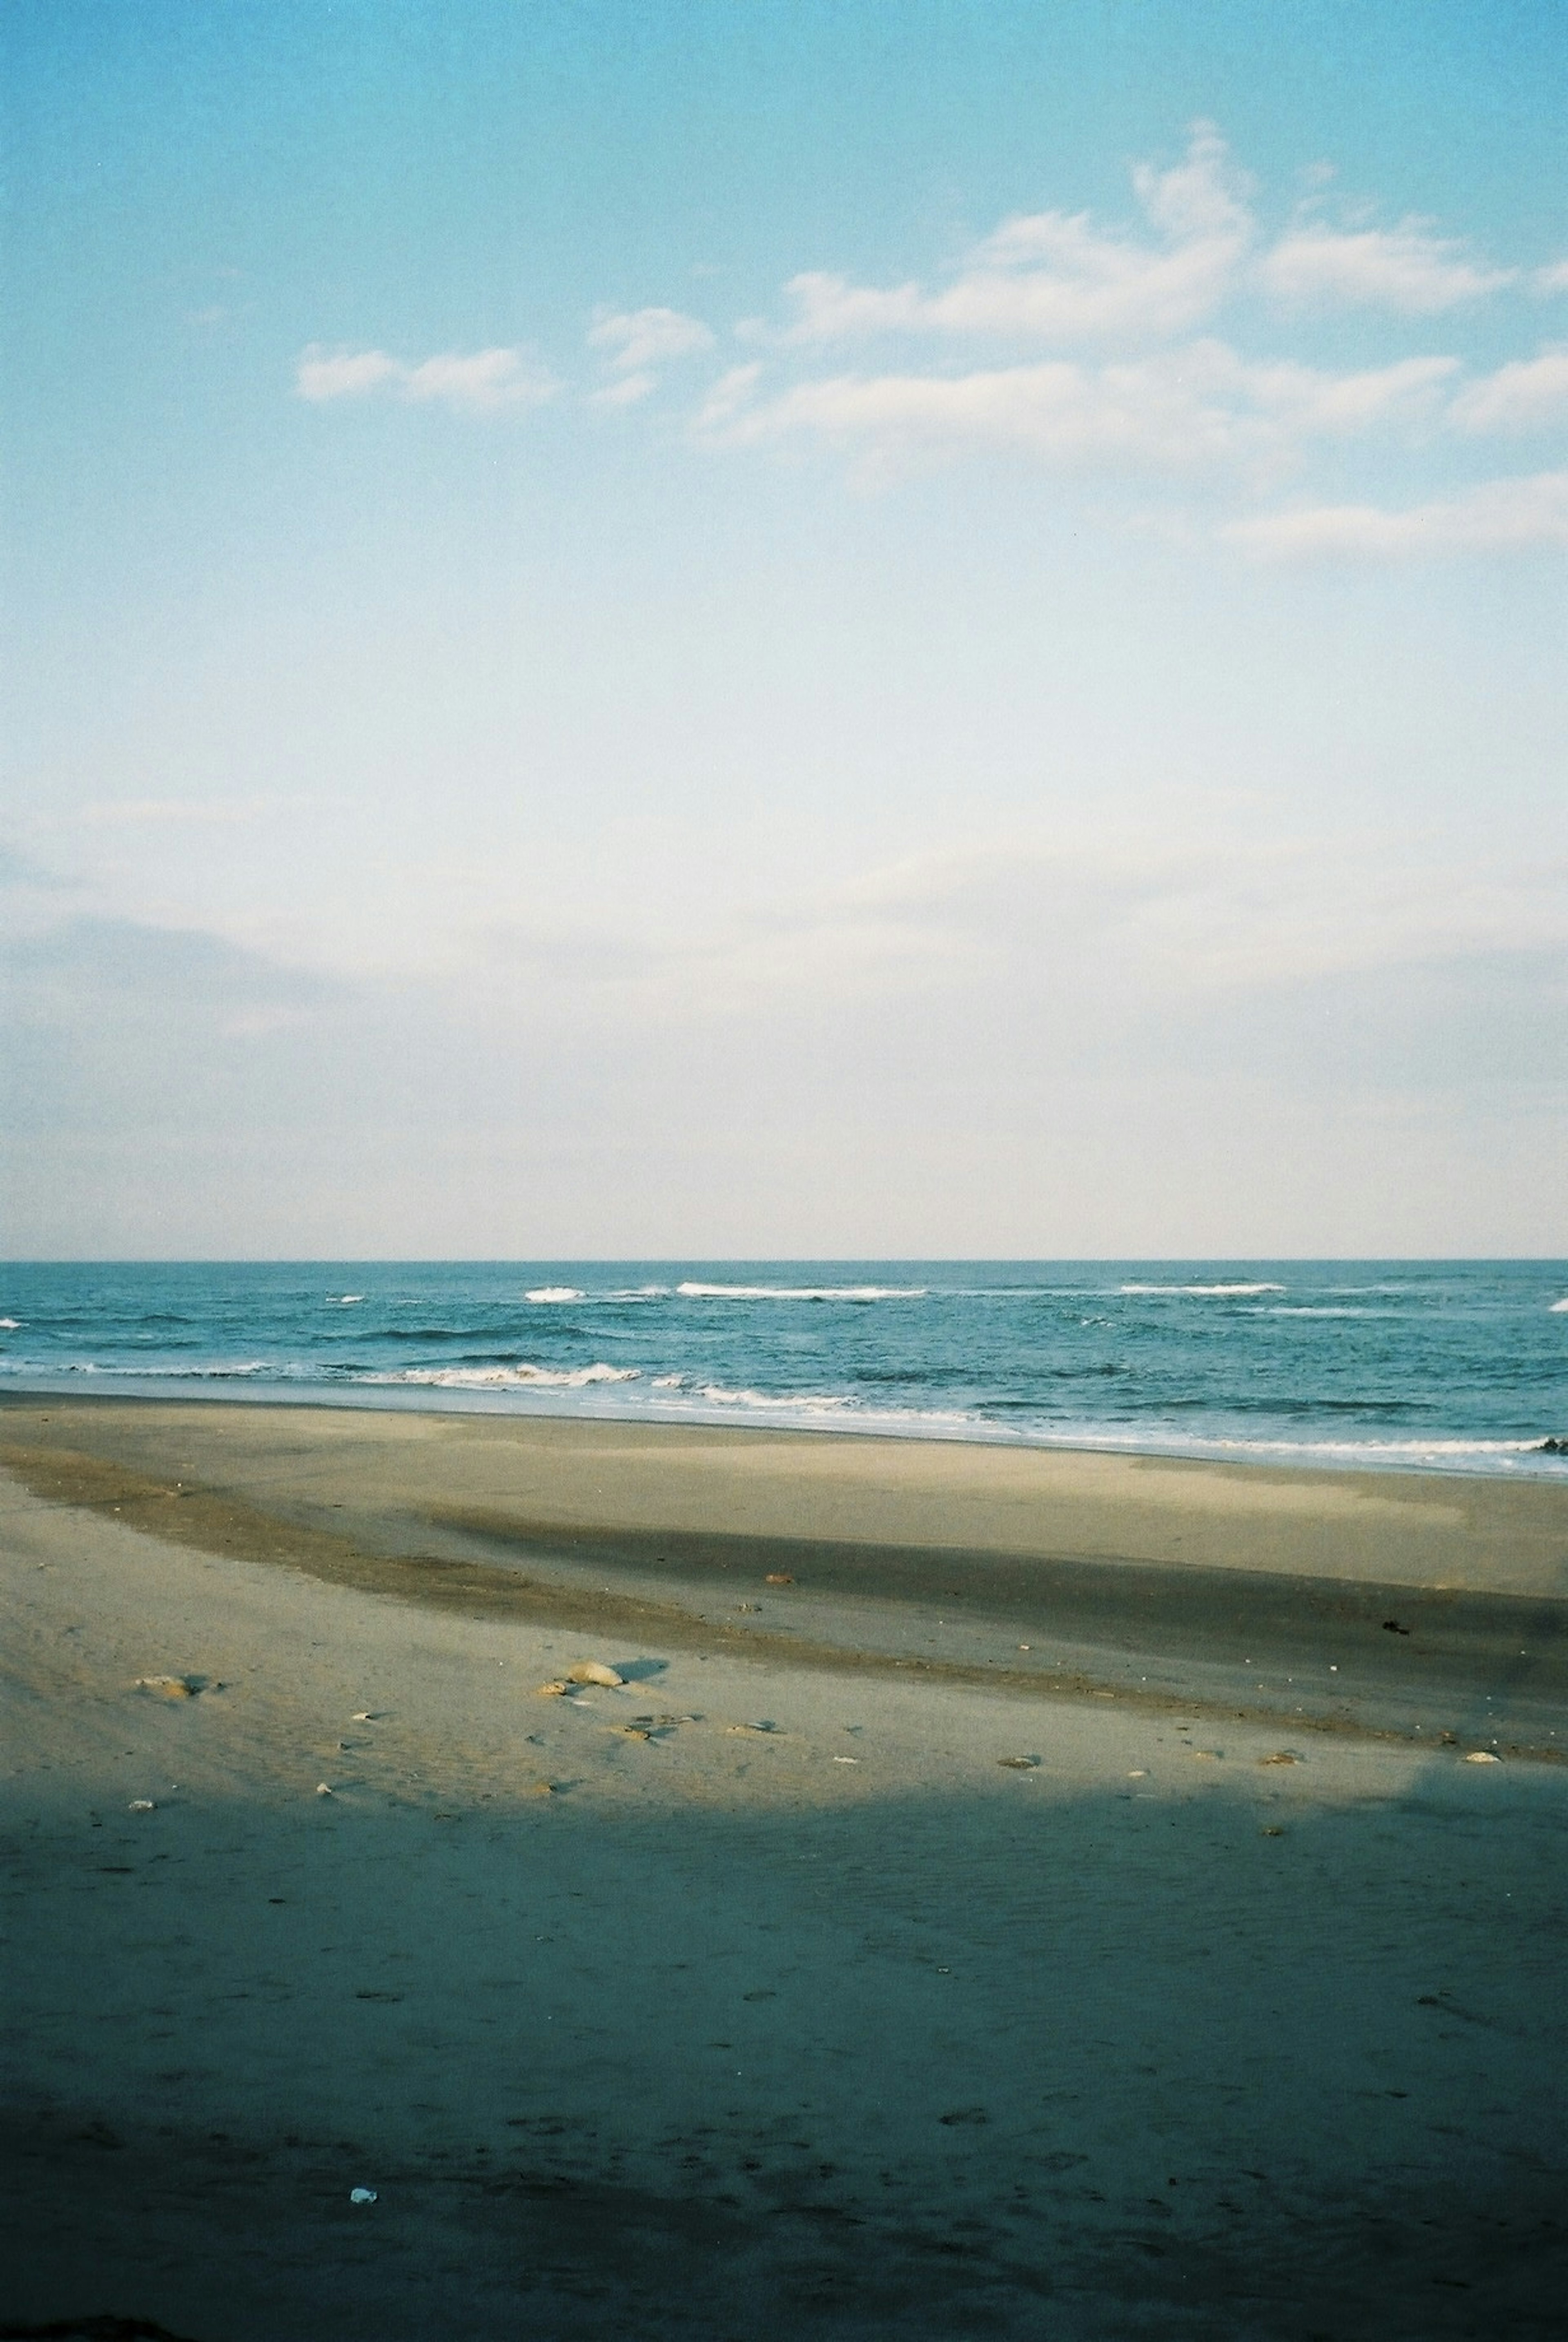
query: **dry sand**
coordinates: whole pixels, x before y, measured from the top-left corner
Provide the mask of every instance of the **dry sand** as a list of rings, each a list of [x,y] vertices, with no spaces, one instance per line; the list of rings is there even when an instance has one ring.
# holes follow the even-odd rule
[[[0,1408],[0,1559],[6,1586],[6,2235],[0,2331],[99,2312],[150,2320],[194,2342],[600,2337],[1410,2337],[1559,2334],[1568,2279],[1563,2044],[1568,1492],[1537,1484],[1297,1475],[898,1442],[275,1407],[14,1402]],[[544,1695],[580,1661],[609,1662],[628,1682]]]

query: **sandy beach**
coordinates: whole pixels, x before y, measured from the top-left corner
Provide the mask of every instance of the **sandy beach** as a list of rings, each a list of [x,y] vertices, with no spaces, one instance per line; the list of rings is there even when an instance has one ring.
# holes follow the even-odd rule
[[[1541,1482],[1308,1473],[898,1440],[300,1406],[14,1399],[0,1406],[6,1634],[5,2252],[0,2332],[108,2313],[200,2342],[597,2335],[1404,2337],[1557,2334],[1568,2277],[1561,1948],[1568,1863],[1568,1489]]]

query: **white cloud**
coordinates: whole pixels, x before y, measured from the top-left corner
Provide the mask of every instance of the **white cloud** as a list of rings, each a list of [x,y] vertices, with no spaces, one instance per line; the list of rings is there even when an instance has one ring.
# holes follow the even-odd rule
[[[797,314],[780,339],[798,345],[887,333],[984,335],[1051,342],[1166,337],[1190,330],[1210,315],[1230,289],[1252,237],[1252,219],[1243,201],[1245,184],[1229,165],[1224,144],[1209,126],[1198,126],[1183,163],[1164,175],[1144,167],[1134,175],[1137,194],[1159,241],[1104,234],[1084,215],[1053,211],[1011,218],[970,250],[952,284],[933,292],[914,282],[892,288],[864,287],[824,271],[798,275],[786,288]]]
[[[296,375],[296,393],[307,401],[319,402],[365,395],[396,380],[403,371],[395,361],[382,350],[328,354],[314,344],[300,356]]]
[[[710,403],[708,421],[732,441],[754,443],[803,434],[864,449],[884,460],[987,448],[1021,452],[1056,465],[1183,468],[1223,458],[1233,445],[1233,418],[1224,408],[1206,400],[1176,371],[1153,364],[1093,369],[1067,360],[944,376],[909,374],[837,377],[800,385],[761,405],[738,404],[746,384],[732,382],[730,401]]]
[[[591,403],[598,407],[621,408],[638,403],[653,393],[657,387],[658,377],[652,371],[641,371],[621,376],[591,395]]]
[[[1293,364],[1252,365],[1222,342],[1203,341],[1135,362],[1094,366],[1065,359],[975,371],[954,376],[907,374],[834,377],[796,385],[768,400],[754,400],[761,367],[736,369],[717,386],[701,418],[708,432],[734,443],[754,444],[802,434],[857,449],[884,465],[924,456],[989,450],[1024,455],[1057,468],[1188,472],[1230,464],[1274,467],[1293,461],[1301,442],[1317,436],[1347,436],[1427,411],[1458,362],[1449,357],[1413,359],[1354,374],[1333,375]]]
[[[1260,558],[1283,561],[1324,559],[1402,560],[1476,552],[1503,552],[1568,546],[1568,471],[1485,482],[1447,496],[1398,511],[1370,505],[1324,505],[1255,516],[1231,524],[1220,533],[1241,549]]]
[[[410,404],[443,403],[461,411],[483,412],[538,406],[554,396],[559,386],[553,376],[513,348],[493,348],[467,355],[444,352],[410,365],[379,350],[331,354],[313,345],[299,358],[295,388],[300,396],[315,404],[385,391]]]
[[[1544,353],[1534,359],[1510,363],[1468,387],[1453,400],[1450,415],[1462,428],[1473,432],[1528,430],[1568,420],[1568,350]]]
[[[1343,304],[1385,307],[1413,315],[1437,314],[1478,298],[1516,279],[1517,270],[1482,268],[1467,258],[1460,242],[1435,237],[1423,224],[1412,221],[1396,229],[1338,232],[1316,225],[1303,226],[1286,235],[1256,263],[1257,281],[1276,299],[1297,305]]]
[[[633,373],[712,346],[714,337],[710,328],[698,319],[668,307],[651,306],[629,313],[603,314],[586,337],[590,346],[607,354],[609,364],[619,372]]]
[[[1531,279],[1532,288],[1539,294],[1547,295],[1568,291],[1568,258],[1544,266],[1533,272]]]
[[[1384,424],[1413,420],[1434,411],[1438,389],[1458,371],[1459,361],[1452,356],[1437,355],[1400,361],[1387,366],[1336,375],[1292,363],[1236,363],[1236,390],[1300,435],[1348,437]]]
[[[412,402],[443,401],[455,406],[484,410],[514,405],[533,406],[547,402],[558,387],[547,372],[526,363],[515,349],[494,348],[465,356],[450,354],[434,355],[404,371],[403,395]]]

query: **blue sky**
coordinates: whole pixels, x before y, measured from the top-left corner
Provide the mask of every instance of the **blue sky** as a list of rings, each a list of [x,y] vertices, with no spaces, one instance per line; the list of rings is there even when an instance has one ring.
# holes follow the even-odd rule
[[[10,1004],[4,1178],[11,1249],[37,1254],[1550,1252],[1563,1249],[1568,346],[1568,34],[1556,6],[750,5],[96,6],[15,0],[5,15],[8,762],[0,863]]]

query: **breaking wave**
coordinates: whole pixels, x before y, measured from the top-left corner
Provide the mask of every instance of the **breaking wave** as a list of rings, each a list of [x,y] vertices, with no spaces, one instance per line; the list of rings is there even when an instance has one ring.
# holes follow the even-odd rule
[[[1216,1297],[1252,1297],[1285,1292],[1288,1288],[1283,1284],[1260,1281],[1214,1284],[1185,1284],[1124,1283],[1118,1289],[1124,1296],[1174,1296]]]
[[[681,1297],[694,1298],[761,1301],[825,1302],[842,1301],[860,1303],[925,1297],[930,1288],[875,1286],[803,1287],[726,1284],[686,1281],[675,1287]]]
[[[414,1367],[368,1374],[356,1378],[367,1384],[382,1386],[412,1386],[456,1389],[553,1388],[579,1389],[600,1384],[615,1384],[641,1379],[641,1368],[617,1368],[601,1361],[586,1366],[570,1369],[551,1369],[530,1364],[484,1367]]]

